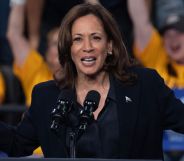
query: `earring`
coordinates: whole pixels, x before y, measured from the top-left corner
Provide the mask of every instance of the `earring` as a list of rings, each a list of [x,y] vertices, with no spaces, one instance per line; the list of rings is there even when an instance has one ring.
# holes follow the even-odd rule
[[[110,52],[107,52],[107,55],[112,55],[112,51],[108,51]]]

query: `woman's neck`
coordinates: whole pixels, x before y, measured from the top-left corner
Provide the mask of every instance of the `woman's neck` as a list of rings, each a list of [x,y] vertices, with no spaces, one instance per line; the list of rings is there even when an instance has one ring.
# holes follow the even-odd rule
[[[99,92],[101,94],[103,94],[103,92],[108,90],[110,85],[109,80],[109,74],[105,72],[102,73],[97,76],[89,77],[90,76],[78,77],[76,84],[76,90],[79,103],[83,103],[83,102],[85,98],[85,97],[90,90],[95,90]]]
[[[108,74],[105,72],[98,74],[98,76],[82,76],[77,78],[76,87],[76,88],[81,90],[82,89],[87,89],[91,90],[96,87],[99,88],[97,87],[101,87],[106,86],[109,81],[109,74]]]

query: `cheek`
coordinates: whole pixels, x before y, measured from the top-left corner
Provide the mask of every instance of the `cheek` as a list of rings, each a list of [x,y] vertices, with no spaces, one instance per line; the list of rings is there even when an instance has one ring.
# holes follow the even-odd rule
[[[77,60],[77,54],[71,50],[71,58],[74,63],[75,64]]]
[[[51,57],[54,57],[58,55],[58,50],[56,46],[53,46],[49,48],[48,51],[49,55],[47,56]]]
[[[102,51],[100,55],[101,59],[104,59],[105,60],[107,56],[107,52],[106,51]]]
[[[165,39],[163,43],[164,43],[164,47],[168,50],[170,47],[171,42],[170,41],[169,39]]]
[[[184,45],[184,37],[183,35],[180,39],[180,41],[183,47]]]
[[[71,49],[71,59],[75,62],[78,57],[79,59],[80,54],[80,50],[78,46],[72,46]]]
[[[107,52],[108,47],[106,46],[102,46],[101,49],[100,47],[98,52],[100,53],[100,57],[103,59],[106,59],[107,55],[108,50]]]
[[[55,62],[59,61],[58,54],[57,50],[50,50],[47,55],[46,58],[48,62]]]
[[[74,63],[75,61],[73,54],[71,54],[71,59]]]
[[[166,50],[169,50],[169,45],[166,41],[164,44]]]
[[[53,52],[51,53],[49,58],[54,61],[58,60],[58,54],[55,52]]]
[[[51,53],[53,53],[53,55],[58,55],[58,51],[57,47],[53,47],[52,49],[51,47]]]

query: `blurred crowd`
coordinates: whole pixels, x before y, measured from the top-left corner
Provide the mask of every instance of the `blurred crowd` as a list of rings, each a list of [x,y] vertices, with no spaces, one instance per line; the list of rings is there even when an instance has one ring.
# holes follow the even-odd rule
[[[75,5],[81,3],[97,3],[102,5],[109,10],[117,21],[120,30],[125,44],[130,57],[135,58],[142,66],[156,69],[159,74],[163,77],[167,85],[172,89],[176,96],[184,102],[184,0],[97,0],[69,0],[65,1],[57,0],[1,0],[0,3],[0,118],[2,120],[1,108],[6,105],[10,105],[12,108],[16,105],[26,106],[28,109],[31,102],[31,93],[35,84],[52,79],[53,79],[53,74],[57,72],[57,69],[61,67],[58,60],[57,39],[59,32],[59,26],[64,16],[69,9]],[[165,160],[171,161],[175,160],[184,161],[184,136],[170,131],[164,131],[164,137],[163,146],[165,153]]]

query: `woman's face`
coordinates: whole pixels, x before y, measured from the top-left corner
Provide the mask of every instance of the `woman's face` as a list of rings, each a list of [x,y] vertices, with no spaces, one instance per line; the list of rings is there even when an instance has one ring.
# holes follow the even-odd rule
[[[101,69],[102,69],[107,56],[107,52],[111,52],[112,50],[112,43],[108,41],[107,36],[102,25],[101,21],[95,16],[91,14],[88,15],[84,16],[77,19],[73,24],[71,32],[72,36],[71,57],[76,67],[77,72],[79,77],[80,76],[93,76],[101,71]]]
[[[180,63],[184,64],[184,33],[178,32],[177,30],[173,29],[169,29],[164,33],[163,37],[164,39],[164,44],[168,54],[172,60],[177,61],[175,62]]]

